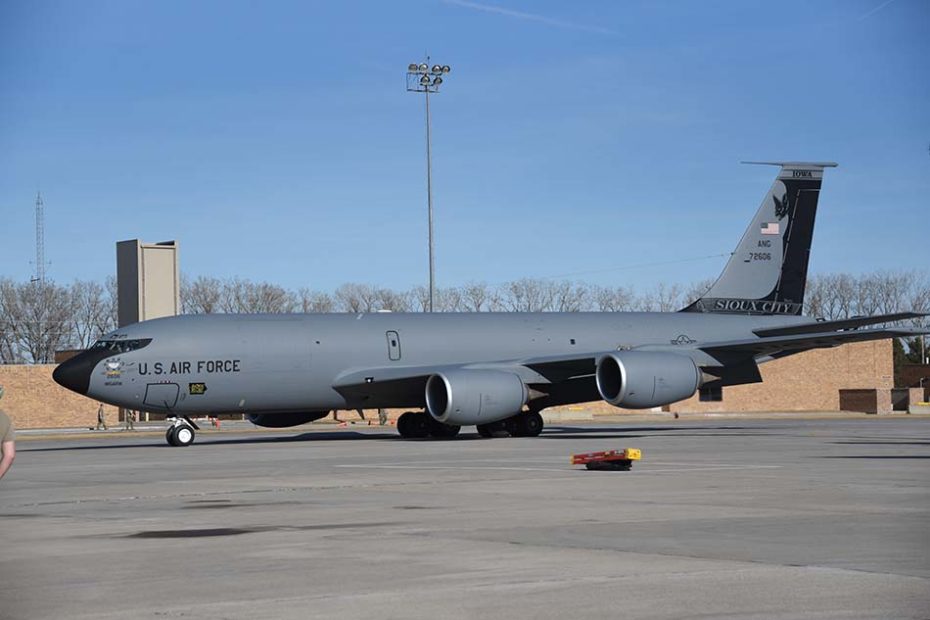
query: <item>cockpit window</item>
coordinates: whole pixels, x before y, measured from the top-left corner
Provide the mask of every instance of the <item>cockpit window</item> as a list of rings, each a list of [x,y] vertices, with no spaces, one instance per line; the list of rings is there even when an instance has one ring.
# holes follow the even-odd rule
[[[95,351],[107,351],[113,354],[127,353],[144,347],[151,343],[152,339],[135,339],[131,340],[99,340],[88,350]]]

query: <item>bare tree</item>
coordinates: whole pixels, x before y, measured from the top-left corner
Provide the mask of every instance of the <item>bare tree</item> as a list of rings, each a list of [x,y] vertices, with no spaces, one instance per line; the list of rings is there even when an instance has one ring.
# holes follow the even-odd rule
[[[298,290],[297,295],[301,311],[305,313],[324,313],[333,312],[335,307],[335,303],[333,299],[329,294],[312,290],[307,288],[302,288]]]
[[[181,297],[181,314],[208,314],[219,312],[222,306],[224,287],[223,283],[217,278],[198,276],[193,282],[189,282],[182,278]]]
[[[616,287],[597,287],[593,292],[594,303],[593,307],[602,312],[609,312],[630,311],[634,306],[634,294],[630,289],[620,286]]]
[[[691,304],[706,295],[716,281],[714,278],[708,278],[692,283],[685,291],[682,296],[682,301],[683,307]]]
[[[255,283],[237,278],[224,283],[222,296],[218,306],[226,313],[285,313],[294,311],[297,305],[293,295],[282,287],[267,283]]]
[[[407,312],[410,308],[409,298],[407,294],[403,293],[398,293],[386,288],[377,289],[377,294],[376,309],[379,310],[395,312]]]
[[[109,300],[105,288],[97,282],[89,281],[75,281],[70,287],[71,303],[71,326],[73,343],[76,347],[84,349],[88,348],[102,335],[110,331],[116,327],[110,308]]]
[[[106,299],[108,310],[108,317],[109,323],[114,328],[118,327],[119,322],[118,309],[118,284],[115,276],[111,275],[106,278],[104,286],[106,290]]]
[[[488,311],[492,295],[486,283],[468,283],[461,289],[462,311],[473,312],[477,312]]]
[[[341,311],[354,313],[365,312],[373,312],[380,308],[379,290],[371,285],[355,283],[348,283],[342,285],[336,289],[334,296],[336,303],[336,308]]]
[[[429,289],[426,287],[421,285],[413,288],[407,292],[408,305],[414,312],[427,312],[429,309]]]
[[[14,361],[29,363],[49,363],[54,361],[55,351],[70,346],[72,342],[71,318],[73,311],[71,296],[68,289],[49,282],[35,282],[16,284],[8,279],[1,283],[0,302],[4,305],[0,311],[5,318],[4,323],[12,342],[9,347]]]
[[[501,293],[503,304],[510,312],[538,312],[551,310],[554,292],[549,283],[544,280],[525,278],[508,283],[501,288]]]
[[[5,278],[0,281],[0,362],[6,364],[23,363],[17,344],[16,325],[16,311],[18,304],[16,286],[11,280]]]
[[[557,312],[578,312],[588,308],[589,299],[592,295],[589,287],[582,283],[573,283],[569,281],[548,283],[548,288],[552,291],[551,297],[552,301],[550,309]]]
[[[681,309],[684,305],[682,301],[682,290],[681,286],[677,284],[667,285],[664,283],[659,283],[652,289],[638,298],[637,303],[638,309],[645,311],[672,312]]]
[[[441,311],[446,312],[462,312],[464,309],[464,302],[462,289],[458,287],[443,288],[438,290],[439,304]]]

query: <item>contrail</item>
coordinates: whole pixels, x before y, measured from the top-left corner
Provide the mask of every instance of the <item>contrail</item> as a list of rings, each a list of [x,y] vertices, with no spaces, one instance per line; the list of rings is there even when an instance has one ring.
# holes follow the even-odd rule
[[[505,16],[528,21],[532,21],[560,28],[591,32],[602,34],[616,35],[617,33],[608,29],[580,24],[552,18],[541,15],[523,12],[492,5],[483,4],[466,0],[443,0],[445,4],[450,4],[471,9]]]
[[[859,17],[857,21],[861,21],[869,17],[884,8],[896,0],[885,0],[885,1],[869,11]]]

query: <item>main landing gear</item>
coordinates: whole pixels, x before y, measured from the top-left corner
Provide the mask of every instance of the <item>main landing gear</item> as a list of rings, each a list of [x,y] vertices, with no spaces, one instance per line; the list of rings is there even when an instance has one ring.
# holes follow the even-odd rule
[[[460,426],[444,424],[437,421],[427,412],[406,412],[400,416],[397,422],[397,428],[400,435],[404,438],[453,438],[460,432]],[[534,437],[539,435],[544,427],[544,422],[539,412],[529,411],[489,424],[477,425],[477,431],[481,436],[486,438],[507,436],[518,437]]]
[[[516,437],[535,437],[541,434],[544,427],[544,422],[540,413],[536,411],[528,411],[499,421],[484,425],[477,425],[478,434],[486,438],[511,436]]]
[[[462,427],[455,425],[449,425],[437,421],[426,412],[406,412],[399,417],[397,423],[397,428],[400,435],[405,438],[424,438],[428,437],[441,438],[451,438],[456,436]]]
[[[196,436],[195,429],[200,429],[193,421],[187,418],[175,417],[167,419],[171,424],[166,433],[166,440],[169,445],[177,447],[186,447],[193,443]]]

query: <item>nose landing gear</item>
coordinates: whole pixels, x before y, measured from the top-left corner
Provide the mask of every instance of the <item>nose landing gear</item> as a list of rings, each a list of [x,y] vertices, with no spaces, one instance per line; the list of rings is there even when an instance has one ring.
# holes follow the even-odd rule
[[[188,418],[177,417],[167,418],[171,424],[166,433],[166,440],[169,445],[176,447],[186,447],[190,445],[194,442],[196,436],[195,429],[199,430],[196,424]]]

